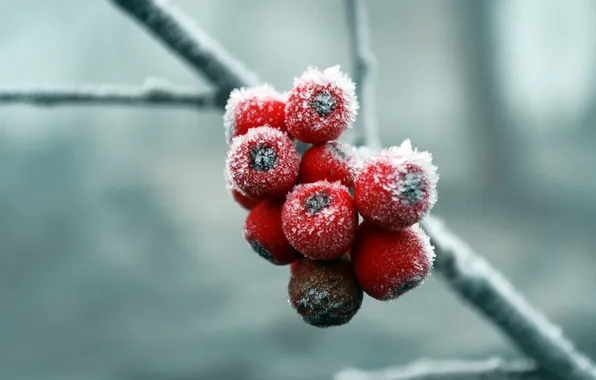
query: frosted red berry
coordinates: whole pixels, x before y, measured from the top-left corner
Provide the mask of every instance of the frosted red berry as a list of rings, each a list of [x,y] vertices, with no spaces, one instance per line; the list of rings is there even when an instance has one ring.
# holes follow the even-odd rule
[[[257,206],[262,200],[261,198],[254,198],[248,197],[237,190],[233,188],[231,183],[227,182],[226,186],[228,191],[234,200],[242,207],[247,210],[250,210]]]
[[[288,286],[289,301],[292,307],[299,315],[303,321],[313,326],[321,328],[344,325],[349,322],[361,307],[363,296],[363,292],[356,282],[349,259],[343,258],[331,261],[315,261],[305,258],[293,263],[293,271]]]
[[[355,85],[347,75],[342,73],[339,66],[333,66],[322,71],[311,66],[298,78],[294,79],[294,86],[288,95],[285,111],[285,120],[288,131],[299,140],[307,143],[318,144],[337,139],[355,120],[358,104],[355,93]]]
[[[230,147],[226,164],[226,176],[234,189],[238,190],[244,195],[251,198],[273,198],[285,196],[292,188],[296,182],[299,174],[299,157],[294,145],[286,134],[270,127],[259,127],[251,129],[244,135],[234,138]]]
[[[356,173],[356,167],[357,163],[354,151],[350,145],[336,141],[332,141],[323,144],[311,146],[302,156],[300,164],[300,172],[299,183],[310,183],[322,180],[326,180],[330,182],[334,182],[338,181],[345,186],[349,188],[353,187]]]
[[[232,91],[225,108],[224,121],[225,132],[228,143],[235,137],[245,134],[250,129],[266,125],[282,131],[286,131],[285,122],[285,96],[277,92],[270,85],[262,85],[256,87],[236,89]]]
[[[281,226],[281,214],[283,201],[275,201],[265,200],[251,210],[246,219],[244,229],[244,236],[251,248],[262,257],[268,261],[276,265],[286,265],[301,257],[301,256],[290,244],[283,233]]]
[[[326,181],[320,181],[314,183],[297,185],[287,198],[282,211],[282,228],[288,240],[299,252],[314,260],[330,260],[338,258],[347,252],[353,242],[358,222],[358,215],[351,197],[346,187],[338,183],[330,183]]]
[[[432,156],[427,152],[420,152],[412,149],[410,141],[406,140],[401,146],[386,149],[379,155],[371,159],[357,175],[354,188],[354,199],[358,210],[364,219],[388,229],[395,230],[403,229],[420,221],[433,207],[437,199],[437,192],[436,187],[438,179],[437,168],[432,165]]]
[[[434,252],[428,236],[417,224],[399,231],[390,231],[369,222],[363,222],[358,229],[356,240],[351,251],[351,259],[355,275],[359,284],[368,295],[376,299],[385,301],[394,299],[421,284],[431,269],[434,257]]]

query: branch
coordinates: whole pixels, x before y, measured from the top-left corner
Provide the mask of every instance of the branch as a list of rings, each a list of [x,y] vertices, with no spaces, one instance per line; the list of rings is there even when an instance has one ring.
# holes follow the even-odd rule
[[[109,85],[69,85],[53,86],[49,85],[12,88],[0,88],[0,105],[20,103],[38,106],[55,106],[67,104],[90,105],[119,105],[136,106],[159,105],[194,108],[213,108],[218,106],[217,102],[218,96],[217,92],[204,93],[191,88],[172,85],[165,81],[147,80],[142,86]]]
[[[532,364],[522,361],[505,362],[497,358],[480,361],[444,361],[420,360],[405,366],[389,368],[381,371],[368,372],[355,369],[345,369],[335,375],[334,380],[540,380],[545,378]]]
[[[365,145],[373,149],[379,149],[381,145],[379,137],[376,114],[375,101],[376,59],[370,46],[369,29],[364,0],[345,0],[349,34],[351,55],[354,66],[354,80],[356,84],[356,94],[360,105],[359,116],[356,122],[354,130],[354,144],[358,146]]]
[[[589,359],[575,349],[571,343],[563,334],[560,328],[552,323],[524,299],[506,278],[458,237],[448,230],[441,221],[430,215],[421,223],[430,236],[436,251],[435,269],[450,286],[456,292],[479,311],[486,318],[501,329],[501,331],[541,368],[560,379],[569,380],[579,380],[596,379],[596,369]]]
[[[143,25],[158,39],[174,52],[221,91],[222,98],[218,101],[219,105],[224,106],[230,91],[235,88],[254,85],[258,83],[258,77],[230,54],[205,32],[196,25],[192,19],[178,9],[167,0],[110,0]]]

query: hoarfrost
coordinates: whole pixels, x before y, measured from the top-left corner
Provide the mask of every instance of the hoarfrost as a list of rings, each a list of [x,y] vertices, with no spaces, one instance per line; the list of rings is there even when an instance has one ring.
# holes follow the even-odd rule
[[[278,93],[270,84],[264,84],[263,85],[254,87],[234,89],[231,93],[225,108],[225,112],[223,118],[223,122],[225,131],[225,135],[227,143],[231,143],[236,131],[236,117],[239,112],[245,112],[250,113],[246,116],[251,119],[262,125],[267,124],[271,122],[263,117],[263,113],[258,111],[265,109],[272,111],[272,106],[265,107],[265,103],[271,100],[285,102],[287,95]]]

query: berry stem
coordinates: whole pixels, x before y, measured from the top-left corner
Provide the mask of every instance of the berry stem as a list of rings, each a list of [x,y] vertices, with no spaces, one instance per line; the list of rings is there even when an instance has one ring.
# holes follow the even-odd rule
[[[142,86],[112,85],[103,84],[97,85],[86,84],[80,85],[62,85],[36,86],[13,88],[0,88],[0,105],[15,104],[26,104],[49,107],[67,104],[86,105],[111,105],[134,106],[160,105],[176,107],[185,107],[197,109],[213,108],[217,106],[217,92],[202,92],[190,87],[177,86],[164,81],[147,80]]]
[[[558,326],[549,321],[543,314],[527,302],[506,278],[446,227],[443,222],[429,214],[421,224],[430,236],[436,252],[435,269],[453,290],[496,326],[529,357],[533,358],[539,367],[561,380],[579,380],[596,379],[596,369],[589,359],[581,353],[577,351]]]
[[[356,88],[356,93],[360,108],[359,112],[354,128],[353,144],[357,146],[367,146],[372,149],[379,149],[381,146],[378,129],[376,114],[375,94],[376,69],[376,58],[370,46],[368,19],[365,6],[363,0],[345,0],[345,4],[349,35],[350,48],[354,70],[353,77]]]

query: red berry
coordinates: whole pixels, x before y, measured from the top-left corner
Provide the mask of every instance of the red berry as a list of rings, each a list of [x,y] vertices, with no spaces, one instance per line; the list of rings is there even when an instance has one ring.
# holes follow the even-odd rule
[[[300,78],[294,79],[294,86],[289,94],[285,109],[285,120],[288,131],[300,141],[317,144],[337,139],[355,120],[358,104],[355,93],[355,85],[347,75],[342,73],[339,66],[335,66],[322,71],[312,67],[307,68]]]
[[[352,147],[337,141],[332,141],[319,145],[315,145],[311,147],[303,154],[300,165],[300,183],[310,183],[322,180],[333,182],[339,181],[348,188],[353,187],[356,173],[356,159]]]
[[[316,327],[322,328],[342,325],[348,323],[360,308],[363,298],[363,293],[355,280],[352,268],[348,259],[344,258],[331,261],[315,261],[305,258],[295,262],[293,272],[288,285],[289,302],[304,322]]]
[[[282,211],[282,224],[283,230],[288,240],[299,252],[314,260],[331,260],[342,256],[350,247],[354,239],[358,221],[358,215],[351,197],[346,187],[338,183],[330,183],[326,181],[320,181],[315,183],[298,185],[288,196]]]
[[[291,275],[295,274],[298,264],[301,261],[297,260],[295,261],[293,261],[290,265],[290,271]]]
[[[257,206],[263,199],[258,198],[254,198],[248,197],[243,194],[240,191],[233,189],[231,184],[227,181],[227,189],[235,201],[246,210],[250,210]]]
[[[246,219],[244,229],[244,237],[252,248],[256,252],[263,258],[276,265],[285,265],[294,261],[300,257],[299,253],[290,245],[283,233],[281,226],[281,213],[283,202],[266,200],[262,202],[249,213]]]
[[[253,198],[276,197],[281,197],[291,190],[297,180],[299,172],[299,157],[294,145],[286,134],[278,130],[268,127],[258,127],[250,130],[244,135],[234,138],[230,147],[226,164],[226,176],[234,188],[246,196]]]
[[[366,293],[373,298],[384,301],[394,299],[421,284],[430,271],[434,257],[434,253],[428,236],[417,224],[405,229],[397,231],[390,231],[369,222],[363,222],[358,229],[356,240],[351,251],[351,258],[357,281]]]
[[[226,105],[226,110],[224,116],[224,123],[226,138],[229,144],[234,137],[245,134],[250,129],[266,125],[286,132],[284,111],[285,107],[285,96],[276,92],[270,85],[263,85],[257,87],[236,89],[232,91]]]
[[[380,155],[369,160],[366,165],[357,176],[354,188],[354,199],[358,210],[364,219],[391,230],[398,230],[412,225],[420,221],[430,210],[434,205],[437,199],[436,185],[438,180],[437,168],[431,164],[432,156],[427,152],[419,152],[411,147],[410,141],[406,140],[401,146],[383,150]]]

